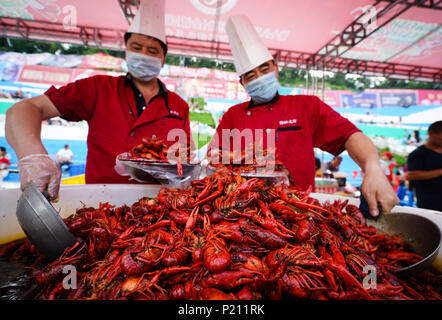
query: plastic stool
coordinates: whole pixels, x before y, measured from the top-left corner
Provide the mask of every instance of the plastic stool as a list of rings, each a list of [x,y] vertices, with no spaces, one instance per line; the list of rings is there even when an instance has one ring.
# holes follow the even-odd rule
[[[397,195],[400,200],[403,201],[405,197],[407,190],[408,189],[404,186],[399,186],[397,191]]]

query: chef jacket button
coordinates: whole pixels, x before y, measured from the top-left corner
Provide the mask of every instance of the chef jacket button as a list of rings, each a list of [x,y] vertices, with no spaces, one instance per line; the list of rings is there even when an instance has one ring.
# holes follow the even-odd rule
[[[270,111],[272,111],[272,108],[270,108]]]
[[[154,133],[152,136],[152,139],[156,139],[156,135]]]
[[[132,114],[133,113],[132,110],[129,110],[129,114]]]
[[[250,110],[249,112],[248,110],[247,115],[250,116],[251,114]]]
[[[132,131],[130,132],[130,136],[134,137],[132,136],[134,136],[134,132]]]
[[[146,106],[144,106],[143,105],[142,110],[145,110]]]

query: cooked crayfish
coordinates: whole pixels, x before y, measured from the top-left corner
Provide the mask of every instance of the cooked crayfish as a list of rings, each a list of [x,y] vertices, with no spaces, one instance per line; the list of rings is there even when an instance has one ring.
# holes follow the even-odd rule
[[[38,298],[43,299],[280,299],[291,298],[314,299],[441,299],[441,277],[428,272],[412,277],[398,279],[393,271],[421,259],[401,237],[388,235],[368,226],[358,208],[341,201],[321,203],[310,197],[310,190],[304,191],[294,187],[267,185],[257,178],[247,180],[238,173],[222,168],[213,175],[192,182],[189,189],[161,189],[156,199],[142,198],[130,206],[115,207],[106,202],[95,208],[87,207],[78,209],[75,214],[64,220],[79,241],[57,260],[38,267],[33,264],[31,277],[41,288]],[[45,262],[30,242],[9,244],[0,250],[0,256],[8,256],[12,259],[33,258],[35,262]],[[74,265],[79,271],[78,290],[66,291],[62,287],[63,267],[67,264]],[[133,153],[160,157],[166,151],[159,141],[147,140],[134,148]],[[365,287],[363,283],[367,266],[376,271],[377,288]]]

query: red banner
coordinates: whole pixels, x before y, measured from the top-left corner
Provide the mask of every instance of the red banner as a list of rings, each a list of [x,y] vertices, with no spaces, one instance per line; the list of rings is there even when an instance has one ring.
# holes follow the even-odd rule
[[[87,69],[75,68],[76,69],[45,66],[35,65],[25,65],[22,69],[18,78],[18,82],[25,82],[40,83],[58,85],[64,85],[70,82],[97,75],[103,75],[118,76],[126,74],[122,72],[107,71]]]
[[[203,68],[193,68],[178,66],[173,65],[169,65],[169,76],[174,77],[196,78],[210,78],[211,73],[211,69]]]
[[[234,72],[230,72],[214,69],[212,69],[212,78],[218,80],[232,82],[238,82],[239,80],[238,74]]]
[[[180,81],[181,83],[185,80],[181,79],[175,78],[162,77],[159,77],[161,81],[165,84],[167,89],[180,95],[183,93],[181,92],[180,91],[180,87],[182,87],[182,85],[180,85]]]
[[[169,75],[173,77],[164,76],[160,78],[166,85],[169,90],[187,98],[196,97],[202,97],[208,99],[220,99],[240,101],[245,101],[250,98],[242,85],[236,80],[236,73],[204,68],[200,69],[175,66],[169,66]],[[121,76],[126,73],[121,72],[76,68],[65,68],[36,65],[24,65],[20,72],[17,81],[22,82],[39,83],[52,85],[63,85],[81,79],[97,75]],[[380,102],[375,105],[384,106],[424,105],[438,105],[442,104],[442,90],[385,89],[367,89],[363,92],[375,94]],[[321,90],[319,90],[316,95],[326,103],[332,107],[343,107],[343,103],[341,100],[341,93],[345,96],[356,94],[354,92],[345,90],[325,90],[323,99]],[[291,92],[288,91],[282,94],[312,94],[311,90],[301,89],[294,88]],[[228,80],[235,78],[232,82]]]
[[[47,66],[31,65],[25,65],[22,69],[18,79],[19,82],[24,82],[41,83],[59,85],[63,85],[71,81],[72,75],[72,70],[74,69],[51,67]]]
[[[106,71],[101,70],[83,69],[73,69],[72,76],[71,80],[68,82],[71,82],[82,79],[98,75],[103,75],[116,76],[125,75],[125,73],[124,72]]]
[[[85,55],[81,64],[79,68],[90,69],[102,69],[121,70],[124,59],[116,57],[102,53],[97,53],[95,54]]]
[[[244,101],[248,99],[248,95],[242,86],[236,82],[230,82],[211,80],[190,79],[161,77],[159,78],[163,81],[168,89],[178,94],[187,98],[200,97],[207,99],[223,99],[240,101]]]
[[[231,81],[233,82],[238,81],[238,77],[235,72],[231,72],[214,69],[202,68],[193,68],[185,67],[181,66],[169,65],[169,76],[172,77],[199,78],[197,79],[213,79],[223,81]]]

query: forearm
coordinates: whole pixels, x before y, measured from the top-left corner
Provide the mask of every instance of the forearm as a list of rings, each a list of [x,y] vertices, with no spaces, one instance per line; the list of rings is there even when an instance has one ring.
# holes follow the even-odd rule
[[[346,143],[345,142],[345,147],[350,156],[359,166],[365,174],[374,171],[382,171],[378,155],[378,151],[372,142],[367,136],[360,132],[357,132],[350,136]]]
[[[369,207],[370,212],[372,216],[376,216],[379,214],[378,205],[380,204],[385,212],[390,211],[393,207],[399,203],[399,200],[387,179],[381,167],[377,151],[374,145],[369,138],[361,133],[359,132],[352,135],[346,142],[345,146],[349,154],[352,158],[361,168],[365,174],[361,186],[361,191],[365,198]]]
[[[18,160],[30,154],[47,154],[40,137],[42,116],[40,109],[27,99],[14,104],[6,113],[5,135],[8,142],[16,153]]]
[[[433,170],[425,171],[422,170],[410,171],[409,170],[407,174],[408,178],[410,181],[415,180],[427,180],[431,179],[436,178],[442,175],[442,169],[437,169]]]

